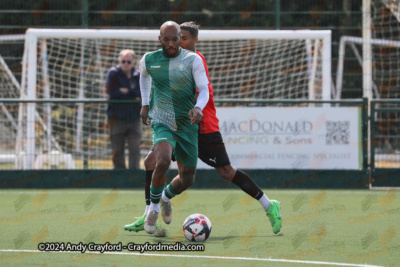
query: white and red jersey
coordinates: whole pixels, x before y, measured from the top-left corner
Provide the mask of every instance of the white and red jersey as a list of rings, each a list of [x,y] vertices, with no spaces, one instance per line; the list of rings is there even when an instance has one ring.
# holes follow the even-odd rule
[[[219,121],[216,115],[216,111],[215,106],[213,94],[213,88],[210,82],[210,80],[208,72],[208,67],[206,61],[204,57],[201,53],[197,51],[196,53],[202,58],[206,72],[207,77],[209,82],[208,86],[209,90],[209,100],[207,104],[204,108],[202,112],[203,112],[203,120],[200,122],[199,127],[200,134],[206,134],[215,132],[219,131]]]

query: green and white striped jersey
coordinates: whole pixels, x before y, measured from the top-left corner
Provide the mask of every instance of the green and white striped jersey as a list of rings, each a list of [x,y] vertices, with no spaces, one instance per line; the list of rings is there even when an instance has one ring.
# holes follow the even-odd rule
[[[189,116],[189,111],[194,108],[194,97],[197,87],[208,84],[208,80],[204,66],[201,58],[194,52],[180,48],[179,53],[176,57],[166,57],[163,53],[162,49],[155,51],[146,53],[141,60],[139,69],[142,76],[146,77],[151,76],[153,84],[150,105],[149,117],[151,124],[160,123],[167,125],[172,131],[188,131],[197,130],[198,125],[192,125]]]

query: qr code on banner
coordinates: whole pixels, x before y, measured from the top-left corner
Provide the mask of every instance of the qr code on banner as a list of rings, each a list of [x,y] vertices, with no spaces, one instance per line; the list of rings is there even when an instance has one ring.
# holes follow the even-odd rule
[[[326,144],[329,145],[342,145],[349,144],[350,126],[350,122],[348,121],[326,121],[326,126],[327,130],[326,137]]]

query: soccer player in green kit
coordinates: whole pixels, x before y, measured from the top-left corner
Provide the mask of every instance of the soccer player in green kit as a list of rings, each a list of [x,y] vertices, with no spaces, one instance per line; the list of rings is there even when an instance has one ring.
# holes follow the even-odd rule
[[[150,189],[150,207],[144,223],[144,228],[147,233],[152,234],[156,231],[156,223],[160,209],[159,204],[166,179],[166,174],[171,162],[172,152],[177,160],[180,182],[178,188],[172,188],[171,184],[166,189],[174,195],[178,195],[192,185],[194,181],[198,155],[198,124],[203,118],[202,110],[206,105],[209,99],[208,84],[209,83],[201,57],[192,51],[179,48],[180,38],[180,28],[178,24],[172,21],[167,21],[161,26],[159,40],[163,49],[146,53],[142,58],[139,69],[141,73],[140,82],[142,101],[141,119],[144,124],[148,125],[150,121],[153,133],[153,144],[157,162],[152,177],[152,181]],[[196,104],[192,103],[197,87],[199,91]],[[170,224],[170,218],[163,217],[165,223]],[[150,101],[150,90],[153,83],[153,90]]]
[[[208,84],[209,92],[209,100],[203,111],[203,119],[199,125],[199,137],[198,144],[199,152],[198,157],[205,163],[215,168],[222,178],[230,181],[240,188],[251,197],[258,200],[265,211],[270,221],[275,234],[279,232],[282,226],[282,219],[279,212],[280,206],[279,202],[275,200],[270,200],[256,184],[249,175],[241,171],[230,164],[229,157],[226,151],[219,128],[213,96],[213,89],[211,83]],[[132,224],[124,225],[124,230],[137,232],[144,230],[143,224],[150,205],[150,189],[151,177],[156,164],[156,160],[153,149],[148,154],[145,160],[146,176],[145,192],[146,208],[144,215]],[[181,31],[181,47],[195,52],[201,57],[207,73],[207,64],[204,57],[195,47],[198,40],[198,26],[193,22],[185,22],[180,25]],[[172,209],[170,207],[170,200],[173,196],[168,191],[164,190],[160,201],[163,219],[165,216],[170,222]],[[179,176],[174,178],[171,183],[174,187],[178,187],[180,181]],[[170,188],[167,185],[166,189]]]

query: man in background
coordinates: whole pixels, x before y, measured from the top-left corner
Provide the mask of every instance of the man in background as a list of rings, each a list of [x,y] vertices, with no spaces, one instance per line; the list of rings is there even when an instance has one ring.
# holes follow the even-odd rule
[[[114,169],[126,169],[124,150],[126,142],[128,146],[129,156],[129,169],[139,169],[140,155],[140,144],[142,133],[140,121],[140,104],[124,103],[109,103],[107,110],[108,124],[111,142],[112,158]],[[140,99],[141,95],[139,83],[140,76],[138,71],[134,68],[136,61],[134,50],[126,49],[119,52],[118,61],[119,64],[108,71],[106,83],[106,89],[110,100],[131,100]]]

